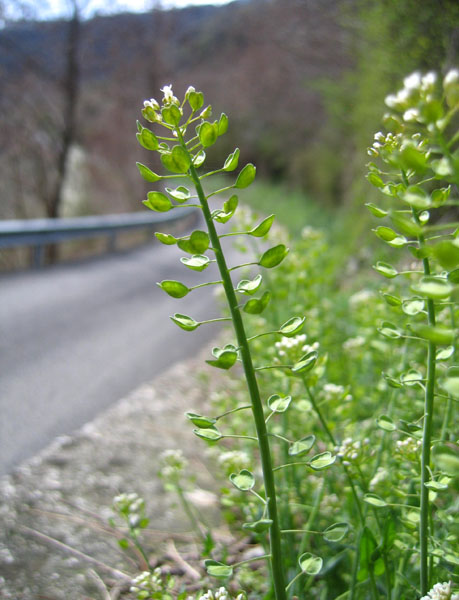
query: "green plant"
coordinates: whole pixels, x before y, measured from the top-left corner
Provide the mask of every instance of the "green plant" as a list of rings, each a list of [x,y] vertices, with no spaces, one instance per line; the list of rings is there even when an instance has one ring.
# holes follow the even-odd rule
[[[176,280],[162,280],[158,285],[173,298],[183,298],[197,288],[215,285],[224,291],[236,340],[213,350],[210,366],[237,373],[240,362],[246,378],[238,377],[214,398],[212,416],[187,412],[196,434],[216,450],[221,471],[229,477],[230,485],[222,489],[222,505],[231,524],[264,548],[272,584],[270,593],[253,577],[248,587],[254,598],[320,598],[324,600],[413,600],[420,595],[453,598],[452,584],[433,584],[453,578],[452,567],[458,562],[453,550],[455,471],[453,408],[458,396],[459,368],[455,366],[459,251],[455,196],[459,170],[458,135],[454,130],[458,99],[457,72],[445,77],[442,90],[433,75],[408,77],[405,91],[387,100],[393,110],[384,120],[394,131],[377,134],[370,154],[388,164],[388,171],[371,162],[368,180],[385,194],[390,206],[367,205],[374,217],[391,219],[391,227],[382,224],[374,232],[393,249],[408,248],[418,266],[401,259],[395,266],[379,259],[374,268],[388,280],[388,287],[379,296],[373,277],[351,269],[345,248],[347,234],[331,235],[306,226],[296,242],[272,227],[274,215],[266,216],[257,225],[246,211],[240,211],[234,190],[247,188],[256,176],[253,165],[246,165],[233,181],[212,188],[212,183],[237,169],[239,150],[231,153],[220,170],[198,171],[206,161],[206,152],[228,128],[226,114],[212,122],[201,93],[189,87],[181,103],[166,85],[162,105],[151,99],[144,104],[143,117],[167,131],[162,136],[138,124],[138,139],[144,147],[157,152],[168,173],[162,176],[139,164],[139,172],[151,183],[176,178],[186,185],[149,192],[145,205],[156,211],[178,210],[193,206],[201,210],[208,229],[178,238],[166,233],[156,233],[158,240],[186,252],[182,264],[199,273],[215,262],[221,278],[189,287]],[[226,236],[245,236],[256,258],[228,268],[220,241]],[[226,580],[248,563],[213,556],[205,561],[208,575]],[[200,321],[178,312],[171,319],[187,332],[216,319]],[[221,231],[219,227],[244,215],[234,231]],[[275,245],[267,250],[257,243],[269,233]],[[180,472],[169,482],[180,497]],[[272,269],[282,262],[292,244],[295,248],[281,269]],[[240,267],[243,277],[234,285],[231,276]],[[256,297],[264,280],[271,289]],[[254,266],[267,268],[263,275],[252,272]],[[277,341],[266,344],[266,336],[275,336]],[[443,402],[443,412],[432,408]],[[209,206],[223,195],[220,205]],[[363,249],[359,260],[368,260]],[[419,390],[425,395],[420,405]]]
[[[211,211],[209,200],[235,189],[246,189],[255,179],[255,167],[249,163],[240,171],[234,183],[206,194],[203,188],[203,180],[215,174],[232,172],[238,167],[239,149],[230,154],[221,169],[199,175],[197,169],[202,166],[206,158],[205,150],[227,131],[228,117],[223,113],[217,121],[207,121],[211,113],[210,107],[203,109],[204,96],[190,86],[182,103],[175,97],[170,86],[165,86],[162,107],[153,99],[145,103],[142,113],[147,120],[163,127],[168,135],[160,136],[138,123],[138,140],[145,148],[159,152],[162,164],[171,174],[157,175],[144,165],[138,164],[139,170],[145,179],[152,182],[176,178],[187,180],[194,190],[182,185],[176,188],[166,188],[166,194],[158,191],[149,192],[145,205],[152,210],[165,211],[193,205],[201,209],[208,231],[195,231],[189,236],[177,239],[168,234],[156,233],[157,240],[168,245],[176,245],[191,256],[180,259],[186,267],[201,272],[212,262],[216,261],[221,279],[197,285],[190,289],[179,281],[165,280],[157,284],[173,298],[182,298],[198,287],[221,284],[225,293],[237,342],[213,350],[214,357],[207,361],[211,366],[227,370],[233,367],[238,361],[242,363],[251,403],[211,418],[190,412],[186,416],[197,428],[194,433],[211,444],[228,437],[249,438],[257,442],[262,466],[263,488],[260,494],[254,490],[256,482],[252,473],[246,469],[230,475],[230,480],[238,490],[254,494],[263,507],[262,517],[256,522],[247,523],[247,528],[270,535],[269,553],[265,556],[269,560],[273,586],[277,600],[287,599],[279,518],[269,433],[259,390],[256,371],[270,366],[254,367],[249,343],[254,339],[246,335],[242,314],[255,315],[262,313],[269,303],[271,294],[267,290],[259,297],[253,297],[263,281],[260,274],[252,279],[242,279],[235,287],[230,273],[245,264],[228,268],[221,244],[221,237],[237,233],[217,233],[216,223],[225,224],[235,213],[239,200],[235,194],[224,201],[221,207]],[[217,422],[235,412],[251,408],[256,436],[224,435],[217,426]],[[289,250],[283,243],[262,252],[259,259],[250,263],[268,269],[274,268],[282,262]],[[292,337],[302,329],[304,318],[292,317],[275,329],[260,335],[277,335]],[[301,357],[298,361],[282,368],[288,368],[292,374],[299,375],[312,368],[318,355],[313,351]],[[272,214],[252,228],[236,234],[261,238],[268,234],[274,219]],[[223,578],[231,576],[233,568],[208,558],[205,565],[209,574]],[[190,332],[203,324],[214,320],[199,322],[184,314],[177,313],[171,319],[182,329]],[[325,468],[335,460],[329,452],[310,459],[309,466],[313,469]],[[320,571],[319,558],[311,565],[302,555],[300,559],[300,572],[310,573]],[[274,393],[267,402],[272,415],[281,411],[282,397]],[[239,294],[250,298],[242,306],[237,296]],[[189,130],[193,124],[197,124],[195,132],[190,134]],[[208,249],[213,253],[213,259],[204,254]],[[191,204],[188,200],[198,200],[199,204]]]
[[[378,262],[374,268],[386,278],[408,277],[410,287],[408,296],[401,297],[392,293],[385,295],[388,304],[408,317],[402,329],[390,322],[382,322],[380,333],[391,340],[410,339],[427,348],[425,372],[412,369],[404,375],[404,384],[423,388],[425,398],[423,412],[414,422],[422,422],[421,464],[418,491],[420,502],[419,535],[420,567],[420,591],[424,597],[433,583],[435,557],[448,557],[448,540],[439,540],[435,535],[436,512],[431,492],[439,493],[446,488],[450,479],[438,462],[432,463],[432,449],[446,442],[445,432],[449,430],[453,401],[459,399],[458,366],[444,367],[449,359],[454,360],[457,335],[455,318],[457,293],[456,287],[459,282],[459,250],[458,223],[454,221],[454,210],[459,204],[455,195],[459,181],[459,134],[454,128],[459,108],[459,71],[451,70],[440,83],[435,72],[422,75],[416,72],[405,79],[403,89],[385,100],[391,111],[384,118],[389,133],[378,132],[368,153],[385,163],[385,170],[371,162],[368,180],[385,195],[389,206],[379,207],[369,203],[368,207],[375,217],[389,219],[394,228],[383,225],[375,229],[376,235],[393,248],[408,248],[417,263],[400,271],[390,264]],[[443,403],[443,423],[440,431],[434,429],[437,402]],[[391,428],[391,420],[386,417],[381,427]]]

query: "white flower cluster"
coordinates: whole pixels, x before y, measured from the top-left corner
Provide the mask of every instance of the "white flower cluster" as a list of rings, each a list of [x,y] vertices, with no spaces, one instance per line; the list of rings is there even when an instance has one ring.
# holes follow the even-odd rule
[[[374,135],[374,141],[372,145],[367,152],[370,156],[374,156],[375,157],[379,156],[380,150],[382,148],[386,148],[392,150],[394,150],[401,145],[402,138],[401,134],[394,135],[394,134],[389,132],[385,135],[380,131]]]
[[[217,591],[213,592],[212,590],[208,590],[205,594],[200,596],[198,600],[231,600],[231,596],[229,592],[224,587],[220,587]],[[244,594],[241,593],[237,595],[235,600],[244,600]]]
[[[422,444],[421,440],[412,438],[413,437],[408,437],[403,440],[396,440],[396,450],[404,455],[417,455],[420,449]]]
[[[149,592],[157,592],[163,590],[163,583],[161,575],[161,569],[158,567],[151,573],[147,571],[141,573],[136,577],[132,581],[130,591],[136,593],[148,591]]]
[[[432,100],[432,94],[435,90],[437,80],[437,76],[435,72],[430,72],[423,76],[419,72],[415,72],[404,79],[404,87],[395,95],[390,95],[386,97],[385,102],[388,107],[398,110],[404,110],[413,98],[414,97],[418,97],[420,93],[425,97],[427,101]],[[404,120],[415,120],[415,118],[406,118],[406,111],[404,115]],[[408,109],[412,110],[416,109]]]
[[[238,472],[245,468],[247,468],[250,463],[250,459],[247,453],[243,451],[229,451],[221,453],[218,457],[218,461],[227,473]]]
[[[357,349],[362,347],[365,343],[365,338],[361,336],[355,336],[357,337],[347,339],[343,344],[342,346],[344,351],[351,351],[351,352]]]
[[[427,595],[422,597],[421,600],[459,600],[459,594],[452,594],[452,585],[451,581],[449,582],[439,583],[435,584],[433,588],[429,591]]]
[[[188,463],[181,450],[175,449],[170,449],[162,452],[160,455],[159,459],[161,467],[160,470],[160,475],[166,479],[170,477],[179,475],[184,469]]]
[[[354,308],[358,306],[367,304],[375,295],[373,291],[364,289],[352,295],[349,299],[349,303],[352,308]]]
[[[362,451],[363,447],[367,446],[370,441],[368,437],[361,441],[359,440],[354,441],[349,436],[342,441],[341,445],[336,447],[335,450],[338,456],[343,459],[342,464],[349,465],[351,461],[354,461],[358,459]]]
[[[331,383],[326,383],[323,387],[323,392],[324,392],[327,399],[331,399],[343,395],[345,390],[344,386]]]
[[[306,353],[315,350],[319,349],[319,342],[315,342],[311,345],[307,344],[304,344],[307,338],[306,334],[300,334],[290,338],[284,337],[279,341],[275,343],[275,346],[278,351],[279,356],[286,356],[289,350],[301,348],[301,351]]]
[[[369,488],[370,490],[374,490],[380,484],[382,484],[389,480],[389,473],[386,469],[382,467],[378,467],[378,468],[375,474],[371,480],[369,484]]]
[[[138,494],[134,493],[130,493],[128,494],[124,493],[115,497],[113,501],[115,509],[119,512],[125,514],[129,514],[133,515],[141,513],[145,508],[145,502]]]

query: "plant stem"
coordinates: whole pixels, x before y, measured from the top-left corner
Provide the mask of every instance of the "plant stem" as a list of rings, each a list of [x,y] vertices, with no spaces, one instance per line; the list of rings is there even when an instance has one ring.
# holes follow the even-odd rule
[[[189,171],[197,192],[207,226],[209,235],[223,283],[241,355],[244,370],[252,405],[252,410],[256,428],[261,459],[265,491],[268,505],[268,514],[272,522],[270,530],[271,567],[276,600],[287,600],[285,589],[281,544],[281,538],[276,496],[275,485],[269,441],[264,418],[264,413],[246,334],[233,285],[215,226],[213,222],[207,200],[195,168],[191,163]],[[187,150],[180,130],[178,134],[183,149]]]
[[[436,345],[429,340],[427,356],[427,370],[424,406],[424,416],[421,461],[420,516],[419,532],[420,540],[420,581],[421,595],[425,596],[430,588],[430,579],[428,554],[429,520],[430,507],[429,498],[429,490],[426,484],[430,478],[429,466],[430,468],[431,445],[433,425],[434,396],[436,372]],[[428,325],[434,327],[436,322],[434,301],[427,298],[427,315]],[[426,276],[431,274],[429,259],[423,258],[423,269]],[[417,236],[421,249],[426,241],[422,233]],[[413,209],[412,213],[416,223],[420,223],[417,212]],[[430,535],[434,534],[431,529]]]

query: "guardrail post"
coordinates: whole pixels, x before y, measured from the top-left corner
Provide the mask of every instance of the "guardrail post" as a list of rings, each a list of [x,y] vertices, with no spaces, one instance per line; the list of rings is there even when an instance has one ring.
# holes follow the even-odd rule
[[[38,244],[33,246],[32,259],[32,266],[37,269],[42,268],[44,264],[44,245],[40,244]]]
[[[115,231],[110,231],[108,234],[108,241],[107,250],[110,254],[111,253],[116,251],[116,244],[117,236]]]

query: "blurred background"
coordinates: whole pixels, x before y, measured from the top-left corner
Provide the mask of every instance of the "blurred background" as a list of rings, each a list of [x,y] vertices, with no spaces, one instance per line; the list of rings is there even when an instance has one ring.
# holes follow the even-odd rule
[[[138,160],[151,166],[152,156],[137,144],[134,126],[144,99],[161,96],[159,89],[169,83],[180,98],[189,84],[203,90],[216,115],[223,109],[230,117],[230,130],[210,154],[215,166],[219,166],[236,145],[243,149],[241,162],[254,161],[262,179],[281,182],[305,192],[303,200],[326,207],[361,205],[363,165],[366,161],[365,148],[370,145],[384,109],[384,98],[411,70],[444,70],[457,62],[459,3],[453,0],[245,0],[210,2],[178,0],[127,0],[117,2],[102,0],[0,0],[0,219],[30,219],[40,217],[61,217],[139,211],[146,189],[134,164]],[[4,270],[25,266],[23,249],[2,250],[0,268]]]

